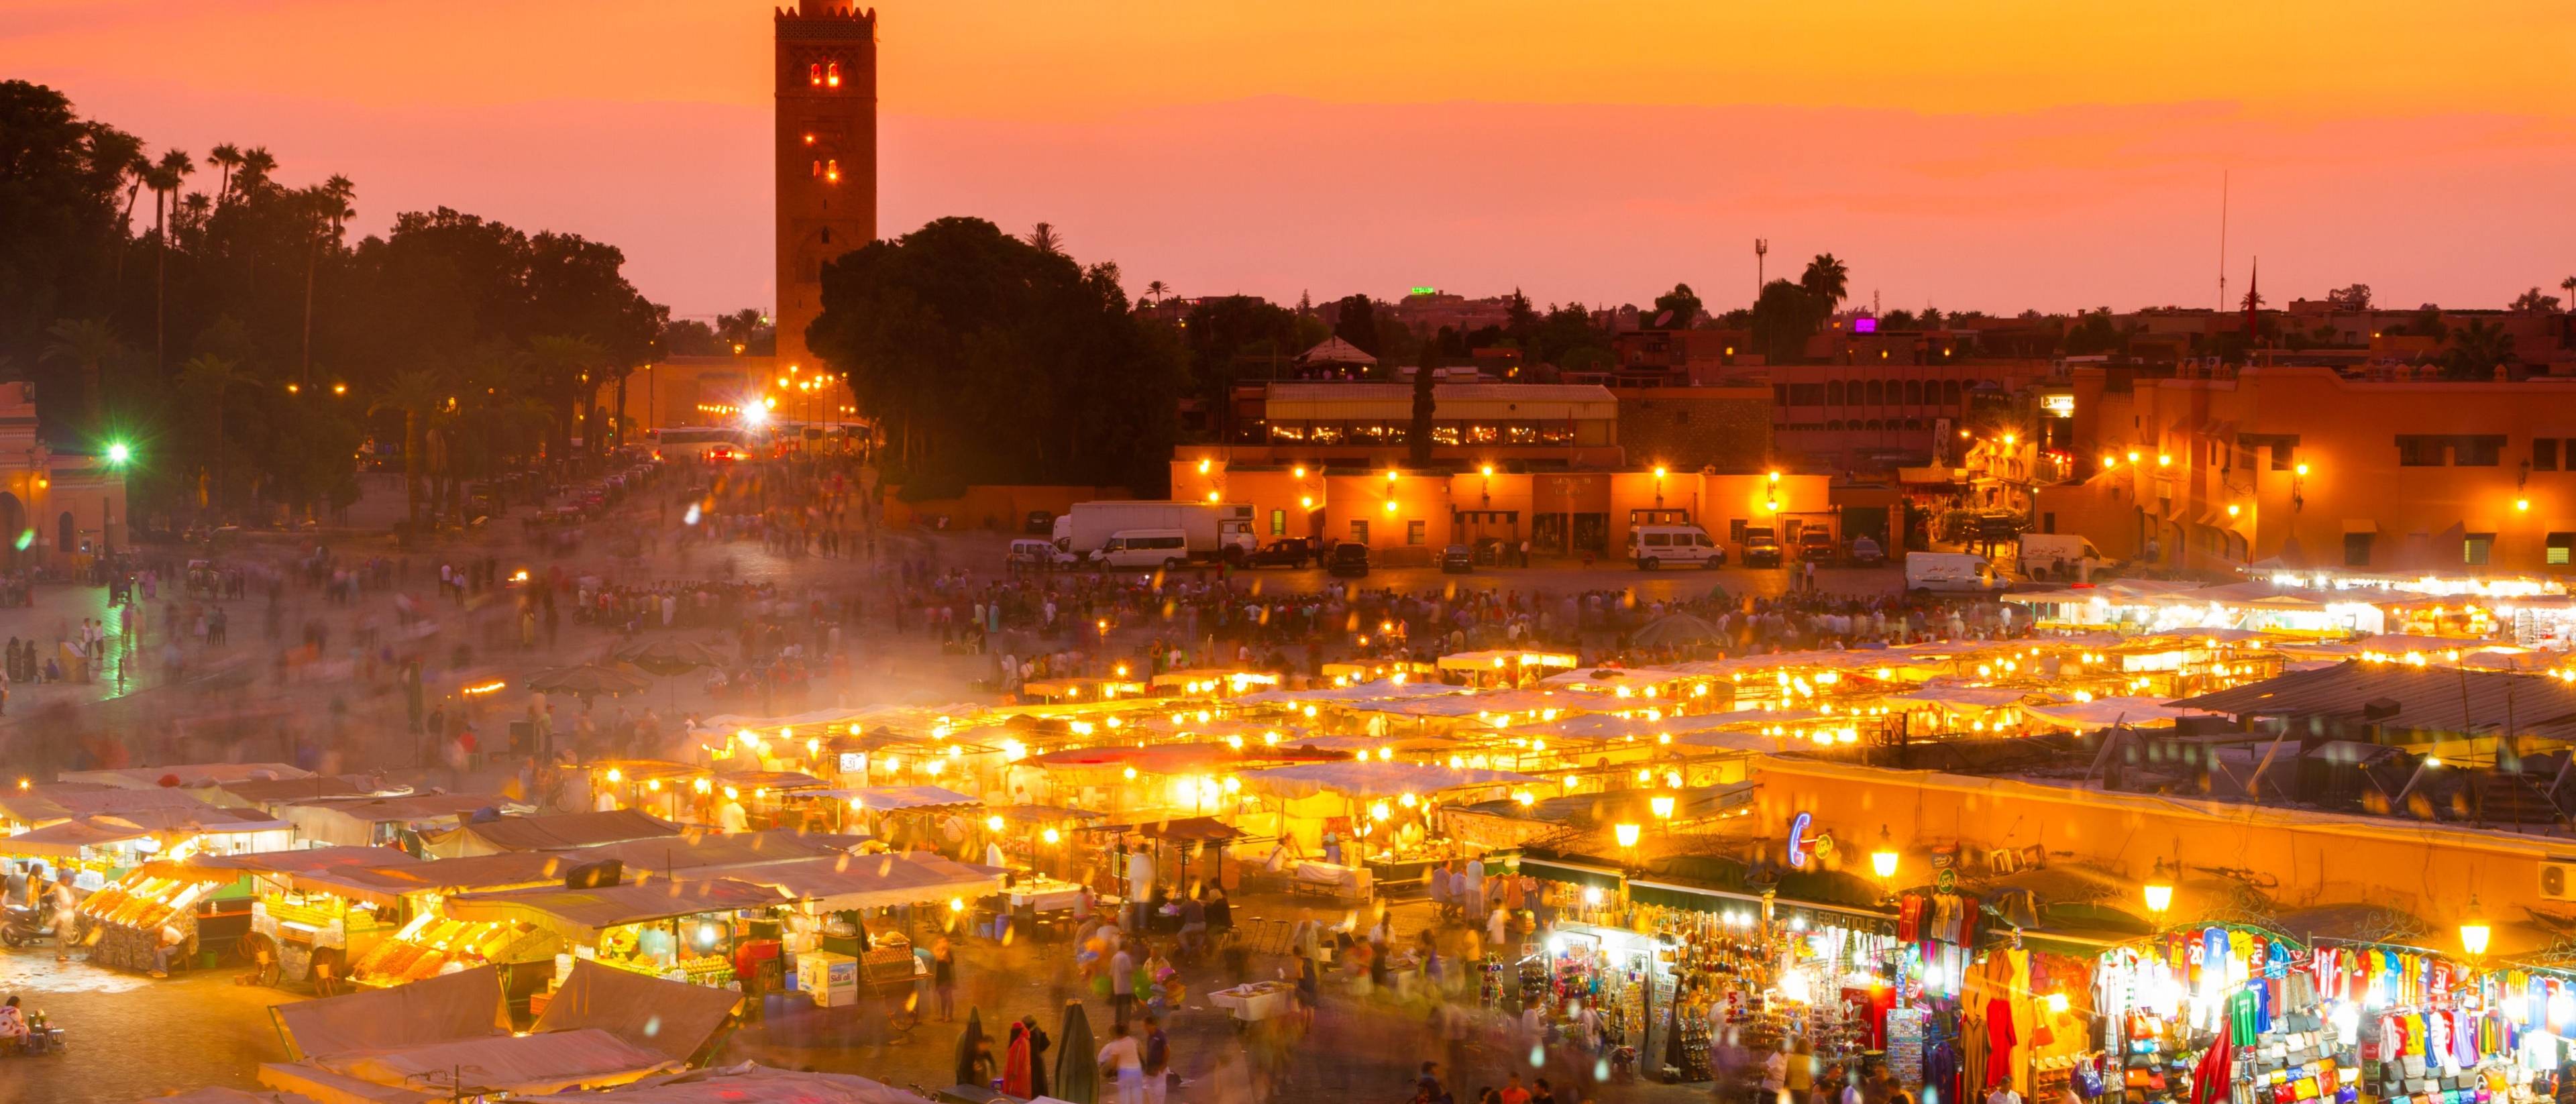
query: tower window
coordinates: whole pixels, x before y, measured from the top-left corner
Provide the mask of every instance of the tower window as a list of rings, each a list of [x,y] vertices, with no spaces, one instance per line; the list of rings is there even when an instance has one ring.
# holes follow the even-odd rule
[[[809,85],[820,86],[824,83],[824,66],[820,63],[811,63],[809,67]]]
[[[827,183],[836,184],[840,177],[837,166],[837,159],[826,160],[823,176]]]
[[[820,239],[822,243],[829,244],[831,240],[831,232],[828,226],[820,229]]]
[[[827,64],[825,72],[826,73],[824,82],[827,87],[838,88],[841,83],[841,76],[838,64],[834,61]]]
[[[822,175],[823,169],[823,162],[819,160],[812,161],[812,168],[811,175],[818,176]]]

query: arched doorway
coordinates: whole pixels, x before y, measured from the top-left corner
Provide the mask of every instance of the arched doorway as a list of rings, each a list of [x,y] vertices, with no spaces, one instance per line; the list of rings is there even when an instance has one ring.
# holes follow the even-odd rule
[[[0,491],[0,567],[14,568],[20,562],[19,539],[27,528],[26,511],[21,501],[12,493]]]
[[[65,510],[58,515],[56,548],[58,553],[65,554],[77,551],[77,530],[74,517],[71,511]]]

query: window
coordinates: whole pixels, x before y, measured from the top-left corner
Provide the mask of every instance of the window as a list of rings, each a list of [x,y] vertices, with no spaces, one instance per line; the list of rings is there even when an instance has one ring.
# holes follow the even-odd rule
[[[2490,563],[2493,542],[2495,537],[2494,533],[2472,533],[2467,535],[2464,544],[2464,564],[2472,566],[2483,566]]]
[[[1369,543],[1369,522],[1364,519],[1355,519],[1350,522],[1350,538],[1353,542],[1364,544]]]
[[[1940,386],[1941,395],[1940,402],[1945,405],[1956,406],[1961,402],[1961,382],[1954,379],[1943,382]]]
[[[1883,382],[1879,380],[1871,380],[1866,382],[1864,390],[1867,405],[1883,405],[1885,395]]]
[[[2350,567],[2368,567],[2370,563],[2374,533],[2346,533],[2344,537],[2344,563]]]
[[[1423,545],[1427,538],[1427,522],[1423,520],[1409,520],[1407,524],[1406,544],[1411,545]]]
[[[1826,390],[1824,385],[1810,383],[1789,385],[1790,404],[1794,406],[1814,406],[1823,405],[1826,400]]]
[[[1729,540],[1736,543],[1744,542],[1746,536],[1747,522],[1744,518],[1730,519],[1729,526]]]
[[[2472,466],[2491,467],[2499,465],[2505,438],[2501,435],[2472,435],[2453,438],[2453,463],[2458,466]]]
[[[1909,405],[1921,405],[1924,401],[1922,382],[1918,380],[1910,380],[1905,382],[1904,387],[1905,395],[1904,402]]]
[[[2399,455],[2398,464],[2402,467],[2432,467],[2445,466],[2448,461],[2449,438],[2435,436],[2401,435],[2395,439]]]
[[[2576,533],[2559,532],[2547,534],[2546,540],[2545,563],[2550,566],[2576,566]]]
[[[2284,444],[2275,444],[2270,447],[2270,469],[2276,471],[2295,470],[2294,447]]]
[[[1844,383],[1839,380],[1827,382],[1825,401],[1827,405],[1844,406],[1846,393]]]
[[[829,227],[824,227],[820,229],[820,241],[824,244],[830,244],[831,240],[831,231]]]
[[[1273,509],[1270,513],[1270,535],[1276,537],[1285,536],[1287,531],[1287,512],[1283,509]]]
[[[2536,438],[2532,443],[2531,468],[2536,471],[2557,471],[2559,466],[2560,442],[2556,438]]]

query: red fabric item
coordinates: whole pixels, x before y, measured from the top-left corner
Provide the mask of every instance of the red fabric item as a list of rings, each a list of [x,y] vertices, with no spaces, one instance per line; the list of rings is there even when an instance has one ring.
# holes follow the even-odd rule
[[[1916,942],[1925,898],[1915,894],[1908,894],[1901,899],[1898,938],[1900,942]]]
[[[2008,1080],[2011,1069],[2010,1053],[2019,1040],[2014,1027],[2011,1002],[2005,998],[1997,997],[1990,1000],[1986,1010],[1986,1027],[1989,1045],[1986,1089]]]
[[[1004,1092],[1025,1099],[1032,1093],[1030,1040],[1023,1025],[1014,1022],[1011,1027],[1002,1078]]]
[[[2191,1092],[2187,1104],[2225,1104],[2230,1098],[2233,1069],[2233,1047],[2227,1035],[2223,1031],[2192,1070]]]

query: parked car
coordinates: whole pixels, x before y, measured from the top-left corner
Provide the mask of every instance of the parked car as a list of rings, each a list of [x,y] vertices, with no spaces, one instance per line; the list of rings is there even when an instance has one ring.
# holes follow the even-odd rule
[[[1024,533],[1033,536],[1052,536],[1055,513],[1047,510],[1032,510],[1027,512],[1024,522]]]
[[[1854,538],[1851,542],[1849,556],[1851,564],[1858,567],[1874,567],[1883,566],[1886,562],[1884,549],[1874,538],[1865,535]]]
[[[1802,530],[1799,539],[1799,555],[1803,561],[1818,563],[1830,563],[1839,558],[1839,550],[1832,534],[1826,529],[1812,527]]]
[[[1050,540],[1035,538],[1018,538],[1011,541],[1006,556],[1006,566],[1015,571],[1042,571],[1072,566],[1079,562],[1079,558],[1057,548]]]
[[[1940,593],[1991,594],[2009,589],[2010,581],[1996,572],[1985,557],[1963,553],[1909,552],[1905,562],[1906,589],[1918,598]]]
[[[1453,544],[1445,547],[1440,558],[1440,567],[1443,573],[1470,573],[1473,569],[1474,554],[1468,545]]]
[[[1725,563],[1725,550],[1697,525],[1641,525],[1630,529],[1626,550],[1626,556],[1642,570],[1656,570],[1667,564],[1696,564],[1713,570]]]
[[[1744,567],[1780,567],[1783,561],[1784,551],[1774,530],[1769,527],[1756,526],[1745,529],[1744,546]]]
[[[1366,576],[1370,567],[1370,554],[1367,546],[1356,542],[1344,541],[1336,544],[1328,555],[1327,564],[1329,573],[1334,576]]]
[[[1307,538],[1284,538],[1275,540],[1243,557],[1243,566],[1284,566],[1294,568],[1303,568],[1320,557],[1315,542]]]

